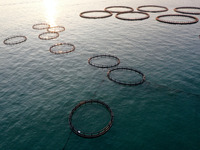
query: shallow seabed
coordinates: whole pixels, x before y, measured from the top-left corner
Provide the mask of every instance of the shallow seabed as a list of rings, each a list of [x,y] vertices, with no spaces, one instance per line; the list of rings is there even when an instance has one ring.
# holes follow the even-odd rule
[[[141,1],[117,0],[113,1],[99,0],[72,1],[68,0],[33,0],[28,2],[24,0],[0,0],[0,72],[0,150],[7,150],[62,150],[69,136],[69,140],[65,148],[71,150],[152,150],[199,150],[200,146],[200,52],[200,23],[189,25],[173,25],[161,23],[155,20],[157,15],[174,13],[173,8],[183,6],[200,6],[199,0],[174,1],[170,0],[162,1],[151,0],[145,2]],[[68,122],[69,113],[81,100],[98,99],[109,105],[114,114],[114,123],[111,129],[104,135],[95,139],[84,139],[71,132]],[[119,66],[138,69],[146,75],[146,83],[136,86],[127,86],[119,85],[109,80],[106,75],[108,69],[98,69],[88,64],[88,58],[97,54],[110,54],[119,57],[121,61]],[[114,16],[103,19],[86,19],[79,17],[80,12],[91,10],[103,10],[106,6],[119,5],[124,5],[136,8],[141,5],[149,4],[160,5],[170,8],[168,12],[151,14],[149,19],[141,21],[126,21],[118,20]],[[66,30],[60,33],[59,38],[46,41],[38,39],[38,35],[46,30],[33,30],[31,25],[46,22],[52,25],[59,25],[64,26]],[[69,54],[55,55],[49,52],[49,47],[59,42],[69,42],[76,46],[75,51]],[[3,44],[3,40],[12,35],[22,35],[27,36],[27,41],[17,45],[9,46]],[[99,126],[95,119],[85,115],[86,120],[90,119],[94,126]]]

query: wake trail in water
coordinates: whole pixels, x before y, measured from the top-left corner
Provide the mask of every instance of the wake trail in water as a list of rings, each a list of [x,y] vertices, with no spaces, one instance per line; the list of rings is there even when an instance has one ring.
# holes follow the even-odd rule
[[[150,88],[162,89],[166,91],[172,92],[176,94],[179,93],[184,93],[184,94],[193,96],[200,97],[200,94],[193,93],[189,92],[187,92],[183,90],[172,88],[168,86],[155,83],[152,83],[148,81],[144,82],[147,83],[145,84],[152,87]]]

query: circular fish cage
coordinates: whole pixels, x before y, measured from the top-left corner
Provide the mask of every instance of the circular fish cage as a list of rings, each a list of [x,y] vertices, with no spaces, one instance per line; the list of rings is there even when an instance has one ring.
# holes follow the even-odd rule
[[[144,6],[140,6],[136,9],[139,11],[144,12],[156,13],[169,11],[168,10],[168,8],[163,6],[153,5],[142,5]],[[148,10],[146,9],[145,11],[145,8],[158,8],[162,10]]]
[[[3,42],[5,45],[14,45],[19,44],[26,41],[27,39],[27,37],[25,36],[14,36],[6,38]],[[20,39],[16,41],[15,42],[16,39]]]
[[[54,54],[62,54],[69,53],[75,50],[75,46],[73,44],[69,43],[58,43],[50,47],[49,51]],[[62,51],[64,50],[56,51],[52,49],[59,46],[61,46],[64,45],[72,47],[70,50]]]
[[[38,30],[48,29],[50,26],[49,24],[45,23],[37,23],[39,24],[34,24],[32,27],[33,29]]]
[[[87,11],[80,13],[80,17],[90,19],[98,19],[107,18],[113,15],[111,14],[113,13],[107,12],[109,11],[97,10],[90,10],[92,11]],[[84,14],[90,14],[91,13],[106,13],[106,15],[98,16],[87,16]]]
[[[157,17],[156,18],[157,21],[169,24],[182,25],[194,24],[198,22],[199,20],[199,19],[193,16],[186,15],[176,14],[170,14],[166,15],[161,15]],[[178,21],[169,21],[163,20],[160,18],[164,18],[165,17],[181,17],[186,18],[193,19],[193,21],[182,22]]]
[[[52,26],[54,27],[50,27],[46,30],[49,32],[61,32],[65,31],[65,27],[61,26]]]
[[[124,13],[117,13],[115,16],[117,19],[131,21],[136,21],[148,19],[150,17],[149,14],[148,14],[144,12],[124,12],[126,13],[122,12]],[[122,17],[119,15],[123,15],[124,14],[139,14],[146,15],[144,17],[136,18],[128,18]]]
[[[176,12],[186,14],[196,15],[200,15],[200,11],[200,7],[177,7],[173,10]],[[192,12],[186,10],[191,10],[189,9],[198,10],[199,10],[199,12]],[[184,11],[185,10],[187,11]]]
[[[103,10],[108,11],[112,13],[119,13],[132,12],[134,11],[134,9],[130,7],[126,6],[111,6],[107,7]],[[114,9],[112,8],[117,9],[128,9],[126,10],[121,10],[123,11],[117,10],[119,11],[113,10],[110,9]]]
[[[59,33],[57,32],[46,32],[39,34],[38,38],[42,40],[46,40],[57,39],[55,38],[59,37]],[[45,37],[42,36],[46,36],[49,35],[51,36]],[[53,35],[53,36],[52,37],[52,35]]]
[[[111,55],[96,55],[92,57],[91,56],[88,60],[88,63],[92,66],[99,68],[109,68],[117,66],[120,64],[120,59],[118,57]],[[114,64],[110,65],[105,65],[94,63],[93,62],[94,59],[99,59],[100,58],[107,58],[112,59],[116,61]]]
[[[69,124],[72,131],[77,135],[84,138],[96,138],[100,136],[106,134],[104,133],[108,132],[111,127],[112,127],[113,123],[114,114],[113,113],[109,106],[103,102],[98,100],[85,100],[87,101],[83,101],[79,103],[79,104],[74,107],[69,116]],[[105,112],[106,110],[109,114],[109,118],[110,118],[108,122],[107,124],[106,122],[106,126],[99,130],[94,132],[87,132],[81,131],[81,130],[76,128],[73,124],[73,117],[76,112],[77,114],[77,112],[80,108],[85,106],[88,105],[94,106],[95,104],[98,105],[99,105],[104,108],[105,108]],[[94,113],[90,113],[91,116]],[[84,114],[80,114],[81,116]],[[84,110],[86,111],[89,109]],[[94,124],[93,125],[94,127]]]
[[[122,85],[135,86],[139,85],[145,82],[145,75],[141,72],[135,69],[130,68],[126,68],[122,67],[120,68],[116,68],[108,71],[107,74],[108,79],[114,82]],[[121,71],[119,70],[124,71],[129,71],[133,72],[137,74],[137,76],[140,76],[140,79],[138,81],[132,82],[126,82],[115,79],[111,76],[111,73],[117,71]]]

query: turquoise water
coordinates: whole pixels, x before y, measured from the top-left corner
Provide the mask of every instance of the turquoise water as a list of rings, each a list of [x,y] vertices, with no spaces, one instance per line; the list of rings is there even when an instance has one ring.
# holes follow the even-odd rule
[[[167,0],[165,2],[152,0],[147,2],[123,0],[110,1],[100,0],[95,1],[90,0],[82,1],[49,0],[39,1],[12,0],[6,1],[0,0],[0,49],[1,53],[0,60],[0,150],[53,150],[62,149],[69,138],[65,149],[76,150],[111,150],[120,150],[124,149],[137,150],[189,150],[199,150],[200,146],[200,61],[200,23],[189,25],[172,25],[156,22],[155,17],[162,14],[174,13],[173,8],[180,6],[200,6],[200,2],[196,0],[177,1]],[[109,105],[114,114],[114,123],[111,129],[104,135],[95,139],[84,139],[71,132],[68,122],[68,116],[72,109],[82,100],[97,99]],[[88,64],[88,58],[97,54],[110,54],[119,57],[121,62],[119,66],[135,68],[144,73],[146,77],[146,83],[135,87],[119,85],[107,79],[107,69],[98,69]],[[148,20],[133,22],[118,20],[113,16],[109,18],[96,20],[90,19],[84,19],[79,17],[80,12],[89,10],[102,9],[108,6],[117,5],[125,5],[135,8],[147,4],[163,5],[170,9],[167,13],[151,14]],[[66,30],[60,33],[59,39],[45,41],[38,39],[38,35],[46,30],[33,30],[31,25],[43,22],[64,26]],[[68,42],[77,46],[74,52],[62,55],[55,55],[49,52],[49,47],[59,42]],[[3,39],[13,35],[27,35],[27,41],[18,45],[9,46],[3,44]],[[100,119],[91,118],[90,115],[84,115],[86,121],[91,120],[95,126],[99,126]]]

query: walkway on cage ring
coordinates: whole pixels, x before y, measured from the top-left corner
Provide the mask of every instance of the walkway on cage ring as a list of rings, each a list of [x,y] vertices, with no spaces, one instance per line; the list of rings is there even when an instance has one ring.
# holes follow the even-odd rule
[[[24,36],[18,35],[20,36],[14,36],[6,38],[3,42],[5,45],[14,45],[19,44],[26,41],[28,39],[26,38],[28,37]],[[15,41],[16,42],[13,41],[12,43],[12,39],[13,40],[19,38],[21,38],[21,40]]]
[[[79,103],[79,104],[74,107],[69,116],[69,124],[72,131],[77,135],[84,138],[96,138],[103,135],[107,132],[109,131],[112,126],[114,117],[114,115],[112,111],[108,105],[101,101],[97,100],[85,100],[87,101],[83,101]],[[109,113],[110,115],[110,120],[106,126],[100,130],[95,132],[87,133],[83,131],[79,131],[81,130],[75,128],[72,122],[72,118],[74,114],[80,107],[85,107],[83,106],[88,104],[98,104],[105,108]]]
[[[139,85],[145,82],[145,75],[141,72],[135,69],[123,67],[119,68],[117,68],[109,70],[107,73],[107,75],[108,79],[119,84],[133,86]],[[125,82],[112,78],[110,74],[112,74],[110,73],[116,71],[117,70],[126,70],[138,73],[141,77],[143,79],[139,81],[134,83],[132,82],[127,82],[129,83]]]
[[[54,27],[50,27],[46,30],[49,32],[61,32],[65,31],[65,27],[61,26],[52,26]]]
[[[156,13],[169,11],[168,10],[168,8],[163,6],[153,5],[142,5],[144,6],[140,6],[136,9],[139,11],[144,12]],[[146,10],[143,8],[160,8],[160,10],[150,10],[146,9]]]
[[[167,15],[161,15],[156,18],[157,21],[169,24],[183,25],[194,24],[198,22],[199,20],[199,19],[193,16],[186,15],[176,14],[169,14]],[[193,21],[182,22],[176,21],[169,21],[163,20],[160,18],[164,18],[165,17],[181,17],[186,18],[193,19]]]
[[[59,37],[59,33],[57,32],[45,32],[40,34],[39,34],[38,38],[42,40],[48,40],[55,39]],[[49,33],[50,35],[53,34],[55,35],[51,37],[44,37],[42,36],[48,35]]]
[[[173,10],[176,12],[186,14],[196,15],[200,15],[200,11],[200,7],[177,7]],[[196,12],[184,11],[184,9],[187,10],[191,9],[198,10],[199,10],[199,12]]]
[[[124,12],[126,13],[122,12],[124,13],[117,13],[115,17],[118,19],[122,20],[133,21],[144,20],[149,18],[150,17],[149,14],[148,14],[144,12]],[[144,15],[144,17],[136,18],[128,18],[122,17],[119,15],[123,15],[124,14],[140,14]]]
[[[32,27],[33,29],[38,30],[48,29],[50,26],[49,24],[45,23],[37,23],[39,24],[34,24]]]
[[[107,7],[103,10],[113,13],[119,13],[132,12],[134,11],[134,9],[130,7],[126,6],[111,6]],[[122,11],[118,10],[118,11],[111,10],[112,8],[119,9],[117,8],[122,9],[120,8],[125,9],[127,9]]]
[[[112,13],[107,11],[99,10],[90,10],[92,11],[87,11],[80,13],[80,17],[90,19],[98,19],[107,18],[113,15],[112,14]],[[84,14],[90,14],[91,13],[106,13],[106,15],[98,16],[94,17],[96,16],[87,16]]]
[[[88,60],[88,63],[92,66],[99,68],[109,68],[117,66],[120,64],[120,59],[118,57],[111,55],[96,55],[92,57],[91,56]],[[105,57],[109,58],[117,60],[116,61],[116,63],[111,65],[104,65],[92,63],[92,60],[96,58],[107,58]]]
[[[50,47],[49,51],[52,53],[57,54],[62,54],[69,53],[73,51],[75,51],[75,46],[73,44],[69,43],[58,43]],[[69,50],[67,51],[54,51],[53,48],[60,46],[62,45],[65,45],[73,47]]]

